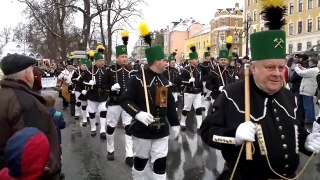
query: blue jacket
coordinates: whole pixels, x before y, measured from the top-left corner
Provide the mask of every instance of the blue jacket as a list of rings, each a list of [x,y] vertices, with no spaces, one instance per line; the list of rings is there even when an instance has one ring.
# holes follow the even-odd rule
[[[61,129],[64,129],[66,126],[66,122],[64,120],[62,113],[58,111],[54,108],[49,108],[48,110],[54,121],[54,125],[55,124],[58,135],[58,140],[60,145],[61,143]]]

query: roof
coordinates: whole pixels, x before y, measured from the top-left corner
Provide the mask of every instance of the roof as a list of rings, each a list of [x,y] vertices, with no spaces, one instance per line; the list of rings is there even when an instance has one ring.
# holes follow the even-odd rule
[[[198,23],[191,17],[180,21],[180,23],[179,23],[175,26],[174,26],[169,30],[170,32],[175,31],[187,31],[189,27],[193,24]]]
[[[209,25],[204,25],[203,29],[199,32],[198,32],[193,36],[197,36],[205,34],[210,32],[211,30],[211,26]]]

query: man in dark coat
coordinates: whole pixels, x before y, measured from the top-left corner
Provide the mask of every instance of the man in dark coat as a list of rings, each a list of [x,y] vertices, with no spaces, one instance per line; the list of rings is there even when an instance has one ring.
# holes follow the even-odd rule
[[[297,102],[293,94],[283,86],[284,83],[286,35],[284,31],[280,30],[278,26],[274,27],[277,23],[268,22],[268,27],[271,31],[264,31],[251,34],[250,40],[251,54],[254,62],[249,66],[252,73],[250,80],[250,120],[245,122],[245,102],[245,81],[241,80],[226,87],[215,101],[214,106],[215,111],[204,120],[201,129],[201,136],[204,142],[210,146],[221,150],[223,156],[226,162],[225,170],[218,179],[229,179],[232,171],[235,166],[238,154],[242,154],[239,161],[234,178],[238,180],[269,179],[275,179],[294,178],[295,172],[299,165],[299,151],[309,155],[313,152],[317,153],[320,152],[320,133],[308,133],[305,128],[301,126],[301,116],[297,111]],[[250,142],[255,149],[252,160],[246,160],[245,156],[246,152],[240,151],[241,145],[245,142]],[[284,11],[286,3],[278,7],[266,5],[262,11],[262,17],[271,17],[263,13],[271,12],[269,8]]]
[[[58,160],[59,160],[59,146],[57,133],[51,117],[48,111],[44,105],[45,101],[42,96],[31,90],[34,81],[33,66],[36,62],[36,60],[30,57],[15,54],[4,57],[1,63],[1,68],[5,76],[3,80],[1,80],[0,99],[1,104],[0,109],[0,169],[7,165],[4,156],[4,148],[7,141],[15,132],[25,127],[35,127],[41,130],[47,137],[50,143],[50,158],[48,164],[49,168],[45,172],[45,179],[56,179],[59,177],[60,167]]]

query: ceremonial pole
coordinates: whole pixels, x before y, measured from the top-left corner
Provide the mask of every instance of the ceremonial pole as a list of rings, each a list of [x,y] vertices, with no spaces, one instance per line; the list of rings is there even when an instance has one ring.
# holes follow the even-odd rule
[[[245,73],[245,122],[249,122],[250,120],[250,72],[249,70],[250,64],[245,64],[245,69],[244,67]],[[245,142],[246,150],[246,160],[252,160],[252,146],[251,142]]]

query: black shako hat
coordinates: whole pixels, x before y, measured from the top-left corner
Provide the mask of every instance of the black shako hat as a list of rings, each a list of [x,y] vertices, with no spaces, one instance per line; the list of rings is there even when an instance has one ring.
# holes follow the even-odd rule
[[[4,74],[4,75],[8,75],[16,73],[26,69],[31,66],[36,64],[37,61],[33,58],[28,56],[16,54],[12,54],[5,57],[1,60],[1,68]]]

